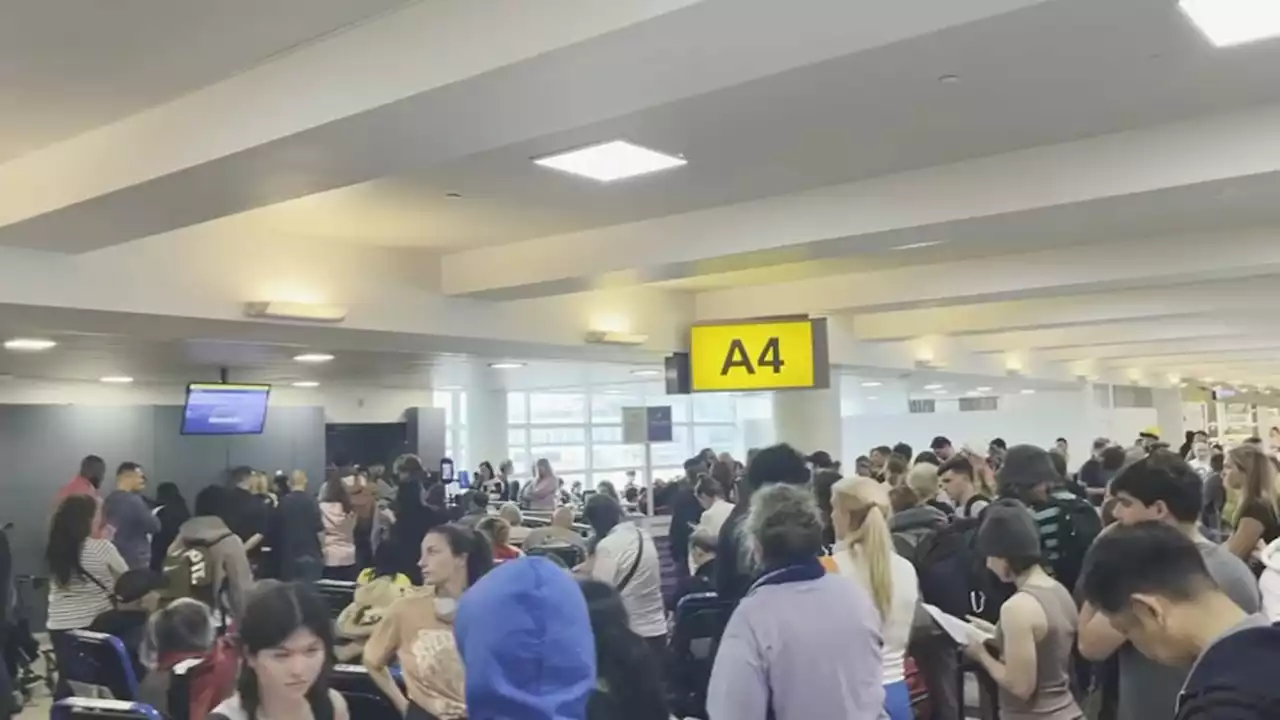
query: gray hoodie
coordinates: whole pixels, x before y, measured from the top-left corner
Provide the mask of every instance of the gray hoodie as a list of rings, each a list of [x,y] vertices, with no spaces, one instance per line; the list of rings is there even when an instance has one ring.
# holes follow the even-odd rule
[[[236,618],[241,617],[245,605],[246,597],[254,582],[252,572],[242,540],[230,531],[222,519],[215,516],[197,516],[186,521],[179,529],[178,537],[170,551],[179,546],[199,546],[207,549],[206,555],[212,568],[215,596],[227,598],[227,609]]]

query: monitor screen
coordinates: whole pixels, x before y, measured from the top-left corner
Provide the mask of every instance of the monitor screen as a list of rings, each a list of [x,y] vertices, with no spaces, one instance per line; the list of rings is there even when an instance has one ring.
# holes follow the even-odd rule
[[[188,387],[181,431],[183,435],[223,435],[256,434],[263,432],[266,417],[270,385],[258,385],[208,383],[192,383]]]

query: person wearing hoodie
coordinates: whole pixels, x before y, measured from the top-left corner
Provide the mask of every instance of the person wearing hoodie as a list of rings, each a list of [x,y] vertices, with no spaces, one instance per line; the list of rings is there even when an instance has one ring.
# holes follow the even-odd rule
[[[228,511],[230,500],[227,489],[214,485],[205,488],[196,496],[193,516],[180,527],[177,539],[169,549],[168,558],[175,558],[192,549],[200,549],[210,569],[210,588],[217,610],[229,611],[236,619],[242,615],[248,594],[254,583],[253,577],[244,543],[226,524],[222,518]],[[166,575],[170,564],[166,562]]]
[[[883,681],[885,692],[885,710],[890,720],[910,720],[913,716],[905,675],[905,659],[919,593],[917,574],[912,563],[895,551],[895,539],[890,530],[900,524],[908,526],[907,533],[930,532],[946,524],[946,517],[938,510],[922,502],[900,514],[894,514],[890,507],[890,492],[915,495],[909,487],[901,486],[890,491],[885,485],[867,478],[850,478],[837,483],[832,487],[833,523],[839,541],[833,554],[838,573],[864,584],[870,593],[881,618],[880,629],[883,640]],[[907,522],[899,522],[905,516],[909,517]]]
[[[1177,720],[1269,720],[1280,716],[1280,685],[1275,680],[1275,668],[1280,665],[1280,631],[1262,614],[1248,614],[1218,586],[1206,568],[1202,552],[1185,532],[1165,522],[1148,521],[1129,526],[1118,526],[1099,537],[1089,553],[1080,589],[1081,597],[1144,655],[1164,665],[1190,668],[1173,707],[1147,707],[1143,718],[1173,717]]]
[[[373,680],[407,720],[458,720],[469,717],[466,701],[463,666],[454,637],[454,626],[459,597],[493,568],[493,557],[486,538],[474,530],[456,525],[442,525],[429,530],[423,542],[420,562],[425,590],[395,602],[364,645],[364,662]],[[407,693],[402,692],[387,667],[393,658],[399,658]]]
[[[357,564],[354,532],[358,521],[345,481],[335,473],[325,483],[321,491],[319,504],[323,525],[323,534],[324,578],[332,580],[355,581],[360,569]]]
[[[1258,584],[1246,564],[1222,546],[1208,541],[1200,532],[1198,524],[1203,481],[1189,464],[1170,450],[1157,450],[1128,468],[1111,483],[1111,492],[1116,499],[1114,513],[1118,524],[1131,525],[1151,520],[1162,521],[1178,529],[1192,541],[1200,552],[1209,574],[1222,590],[1248,614],[1257,613],[1259,606]],[[1152,707],[1172,707],[1189,670],[1188,666],[1166,666],[1144,655],[1135,647],[1089,604],[1085,604],[1080,614],[1078,647],[1085,660],[1099,663],[1116,656],[1119,671],[1117,720],[1141,720],[1150,716]]]
[[[588,720],[588,703],[599,687],[595,642],[586,599],[573,577],[551,561],[541,557],[527,557],[501,564],[469,589],[460,600],[455,625],[456,642],[466,670],[466,703],[468,720]]]
[[[879,720],[884,710],[885,696],[880,615],[865,585],[833,573],[829,575],[819,561],[824,526],[811,491],[803,487],[777,485],[755,492],[745,527],[764,569],[730,617],[714,660],[706,704],[709,720],[804,720],[834,718],[845,720]]]

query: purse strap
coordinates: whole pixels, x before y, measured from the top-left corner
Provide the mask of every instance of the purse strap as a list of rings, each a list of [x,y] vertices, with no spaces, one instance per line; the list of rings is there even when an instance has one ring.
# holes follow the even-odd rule
[[[620,592],[631,582],[638,570],[639,565],[644,553],[644,538],[639,528],[637,526],[636,531],[638,546],[636,557],[631,567],[616,589]]]

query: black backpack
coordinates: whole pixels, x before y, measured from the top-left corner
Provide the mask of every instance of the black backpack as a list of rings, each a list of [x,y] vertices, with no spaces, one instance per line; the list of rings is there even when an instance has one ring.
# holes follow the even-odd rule
[[[1053,496],[1050,503],[1059,508],[1058,529],[1058,558],[1051,564],[1054,577],[1069,590],[1073,592],[1077,581],[1082,573],[1085,556],[1102,529],[1102,520],[1097,508],[1087,501],[1074,497]]]
[[[911,555],[905,555],[915,566],[919,580],[922,601],[935,606],[948,614],[962,618],[972,614],[993,623],[998,622],[1000,607],[1014,592],[1013,586],[1003,584],[986,568],[985,559],[975,548],[976,533],[981,525],[980,517],[954,520],[950,525],[922,535],[918,540]],[[901,546],[895,535],[895,548]]]

